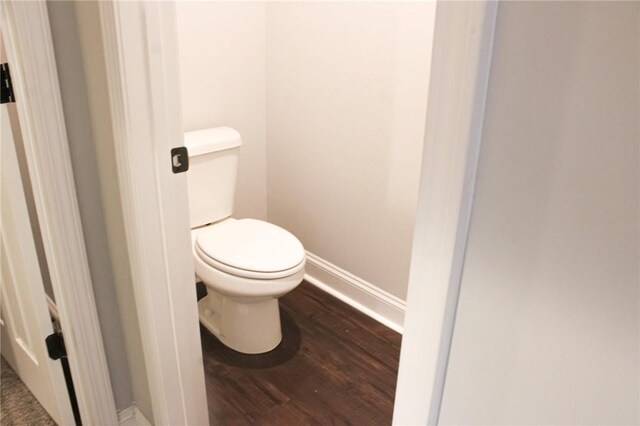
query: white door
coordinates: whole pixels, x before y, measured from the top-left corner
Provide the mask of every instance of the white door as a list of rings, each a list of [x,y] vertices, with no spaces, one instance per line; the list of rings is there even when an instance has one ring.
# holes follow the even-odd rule
[[[48,356],[45,344],[45,337],[53,333],[53,329],[48,310],[41,272],[39,266],[14,144],[7,107],[1,106],[0,140],[1,158],[0,171],[1,176],[0,225],[0,304],[1,350],[2,354],[28,388],[55,421],[61,425],[71,425],[75,423],[60,361],[51,360]]]

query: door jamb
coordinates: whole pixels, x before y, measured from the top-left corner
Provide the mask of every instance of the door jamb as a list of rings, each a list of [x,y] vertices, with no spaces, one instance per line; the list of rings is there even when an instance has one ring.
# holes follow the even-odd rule
[[[46,1],[26,2],[2,1],[3,34],[10,63],[18,113],[20,119],[28,166],[44,247],[61,324],[64,330],[65,342],[82,421],[87,424],[117,424],[117,416],[98,319],[73,177],[59,84]]]
[[[179,176],[168,188],[159,186],[155,160],[165,154],[167,125],[175,146],[181,146],[181,115],[178,71],[175,59],[177,39],[174,5],[169,3],[144,2],[136,4],[133,19],[122,2],[101,2],[101,18],[118,156],[118,166],[135,289],[146,363],[154,382],[151,388],[154,416],[158,425],[173,421],[206,420],[206,395],[202,384],[203,370],[202,359],[189,363],[182,356],[181,341],[198,351],[199,335],[180,337],[174,331],[196,329],[197,309],[193,292],[171,279],[168,266],[184,271],[183,277],[193,273],[193,265],[183,258],[177,261],[166,256],[166,240],[186,231],[183,216],[176,222],[162,210],[162,197],[173,197],[186,187]],[[496,2],[484,0],[475,2],[437,2],[434,43],[418,215],[416,220],[405,325],[394,417],[394,424],[437,424],[454,324],[474,190],[497,8]],[[152,281],[153,271],[162,271],[160,284]],[[173,350],[159,350],[158,340],[162,336],[164,346]],[[153,88],[167,90],[163,96],[153,94]],[[150,232],[165,236],[165,240],[150,236]],[[171,333],[161,334],[164,326],[170,327]],[[165,326],[155,322],[160,318],[167,322]],[[187,377],[195,378],[195,385],[187,381]],[[142,188],[153,189],[143,194]]]
[[[455,321],[474,194],[492,52],[498,3],[494,1],[456,2],[442,1],[437,4],[431,75],[418,209],[415,227],[407,302],[394,414],[394,424],[438,424]]]
[[[179,78],[177,63],[177,34],[174,3],[168,2],[134,2],[104,1],[99,3],[99,10],[120,191],[136,306],[155,424],[209,424],[196,298],[195,277],[191,245],[186,176],[172,173],[170,151],[172,147],[184,146],[181,113]]]

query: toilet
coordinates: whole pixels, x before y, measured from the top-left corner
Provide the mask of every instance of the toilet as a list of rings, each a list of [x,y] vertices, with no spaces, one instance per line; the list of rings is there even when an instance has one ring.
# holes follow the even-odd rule
[[[303,279],[305,270],[305,252],[301,243],[294,235],[280,227],[260,220],[232,218],[239,151],[242,143],[240,134],[233,129],[224,127],[185,132],[185,144],[189,153],[189,168],[187,175],[193,255],[195,266],[196,280],[204,282],[208,294],[198,302],[200,322],[225,345],[241,353],[256,354],[267,352],[278,346],[282,339],[278,299],[298,286]]]

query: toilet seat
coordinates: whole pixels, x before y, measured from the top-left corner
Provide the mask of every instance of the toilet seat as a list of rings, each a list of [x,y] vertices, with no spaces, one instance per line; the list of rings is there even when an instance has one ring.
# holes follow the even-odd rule
[[[235,220],[230,218],[223,222],[205,227],[198,233],[194,243],[196,255],[207,264],[212,267],[230,274],[241,277],[267,280],[281,278],[295,274],[304,267],[305,252],[301,243],[294,235],[275,225],[263,221],[252,219]]]

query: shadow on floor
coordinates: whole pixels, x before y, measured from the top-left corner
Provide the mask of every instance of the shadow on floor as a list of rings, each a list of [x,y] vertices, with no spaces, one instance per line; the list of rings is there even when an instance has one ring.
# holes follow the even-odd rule
[[[205,328],[201,324],[200,327],[202,344],[204,352],[212,354],[212,357],[215,361],[229,366],[250,369],[257,369],[274,367],[285,363],[296,355],[300,348],[301,344],[301,336],[300,329],[291,315],[281,309],[280,311],[283,337],[282,341],[276,348],[269,352],[257,355],[248,355],[233,350],[227,347],[222,343]],[[197,299],[199,300],[206,296],[207,292],[204,284],[199,281],[196,285]]]
[[[283,329],[283,340],[280,346],[268,353],[257,355],[244,355],[227,348],[205,329],[201,327],[205,376],[209,413],[211,424],[304,425],[350,424],[357,425],[391,425],[401,338],[399,334],[308,283],[303,281],[300,286],[280,299],[280,311]]]
[[[292,317],[288,313],[280,310],[283,337],[282,341],[276,348],[269,352],[257,355],[250,355],[241,353],[233,350],[227,347],[222,343],[205,328],[200,324],[203,351],[211,354],[212,359],[216,361],[229,366],[250,369],[268,368],[277,366],[285,363],[294,357],[300,349],[301,343],[301,335],[300,330]]]

